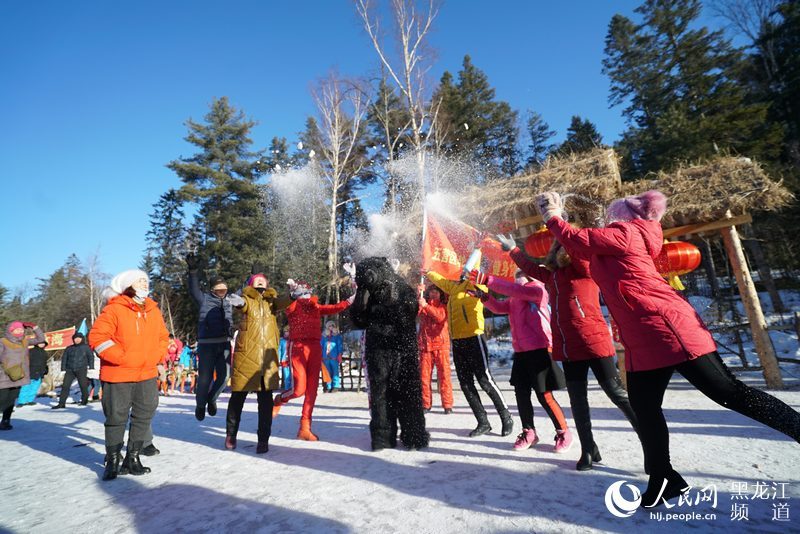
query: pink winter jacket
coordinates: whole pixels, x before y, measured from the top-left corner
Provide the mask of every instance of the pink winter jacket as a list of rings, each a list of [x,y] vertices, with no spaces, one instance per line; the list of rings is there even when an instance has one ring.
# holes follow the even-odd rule
[[[490,296],[485,297],[483,301],[485,307],[497,314],[508,314],[512,338],[512,345],[515,352],[525,352],[544,348],[551,349],[552,341],[548,303],[548,296],[544,286],[541,282],[535,280],[523,285],[501,279],[489,275],[487,284],[488,288],[498,293],[509,296],[506,300],[498,300]]]
[[[625,364],[628,371],[643,371],[672,366],[715,351],[715,342],[694,308],[660,276],[653,261],[662,248],[663,233],[659,222],[638,219],[628,222],[615,222],[604,228],[576,229],[556,216],[547,221],[547,227],[572,255],[580,255],[589,259],[592,276],[600,288],[607,307],[618,327],[622,343],[626,350]]]

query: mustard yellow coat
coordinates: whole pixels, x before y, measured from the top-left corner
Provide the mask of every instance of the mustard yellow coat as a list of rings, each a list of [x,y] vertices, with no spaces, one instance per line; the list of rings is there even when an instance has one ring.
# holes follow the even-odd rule
[[[279,389],[279,360],[278,351],[280,335],[275,316],[277,312],[287,307],[292,301],[287,298],[278,298],[274,288],[268,288],[261,294],[251,286],[246,286],[241,293],[245,302],[244,306],[238,308],[239,314],[238,329],[231,371],[231,387],[233,391],[261,391],[263,383],[267,390]]]

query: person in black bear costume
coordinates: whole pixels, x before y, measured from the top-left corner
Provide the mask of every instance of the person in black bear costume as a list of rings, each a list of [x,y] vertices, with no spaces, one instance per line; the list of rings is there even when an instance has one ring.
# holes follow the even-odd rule
[[[355,300],[350,309],[351,320],[357,327],[366,329],[366,341],[365,354],[370,395],[370,431],[373,450],[397,447],[398,420],[401,428],[400,438],[406,447],[416,449],[428,446],[429,435],[425,428],[415,323],[418,307],[418,299],[413,289],[392,268],[386,258],[372,257],[362,261],[356,266],[355,281],[357,285]]]

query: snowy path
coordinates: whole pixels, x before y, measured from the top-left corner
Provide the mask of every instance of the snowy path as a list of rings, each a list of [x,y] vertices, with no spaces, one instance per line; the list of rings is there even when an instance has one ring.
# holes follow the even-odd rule
[[[562,456],[552,453],[553,428],[540,407],[534,413],[543,441],[530,451],[511,452],[514,436],[504,438],[495,433],[474,439],[464,437],[475,422],[458,390],[454,415],[444,415],[438,407],[426,419],[432,435],[431,447],[423,451],[392,450],[375,453],[369,451],[367,400],[363,393],[319,394],[313,427],[323,441],[311,443],[295,440],[300,405],[294,400],[274,422],[269,454],[255,456],[255,397],[247,401],[237,451],[223,451],[225,394],[220,400],[220,414],[199,423],[193,418],[193,396],[163,397],[153,426],[161,455],[143,460],[154,472],[144,477],[125,476],[111,482],[102,483],[102,411],[99,403],[52,412],[41,397],[38,405],[15,411],[13,431],[0,433],[0,531],[21,532],[393,532],[648,532],[690,528],[694,531],[800,532],[800,447],[780,434],[714,404],[678,378],[674,378],[664,406],[672,431],[673,464],[695,488],[714,484],[718,490],[717,508],[705,502],[679,512],[717,513],[716,520],[694,520],[677,524],[657,521],[641,510],[627,518],[614,518],[603,503],[607,487],[622,479],[643,488],[646,483],[639,444],[628,424],[594,383],[589,390],[595,433],[605,462],[592,471],[578,474],[574,469],[579,447]],[[757,482],[786,482],[784,500],[761,499],[733,502],[732,483],[747,482],[751,494]],[[787,376],[790,389],[777,395],[795,408],[800,408],[800,381]],[[495,375],[516,415],[507,369],[498,369]],[[749,521],[731,521],[732,503],[748,503]],[[776,503],[788,508],[789,522],[772,521]],[[566,391],[555,394],[570,417]],[[758,374],[749,374],[747,381],[758,385]]]

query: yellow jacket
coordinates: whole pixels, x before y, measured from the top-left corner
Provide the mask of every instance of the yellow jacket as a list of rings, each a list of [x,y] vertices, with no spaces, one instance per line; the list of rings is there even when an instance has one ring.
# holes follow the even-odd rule
[[[434,271],[429,271],[426,276],[435,285],[448,295],[448,301],[447,305],[450,334],[451,339],[463,339],[483,334],[484,330],[484,307],[480,299],[470,296],[466,292],[477,288],[488,293],[487,287],[483,285],[475,285],[467,279],[461,282],[449,280]]]

